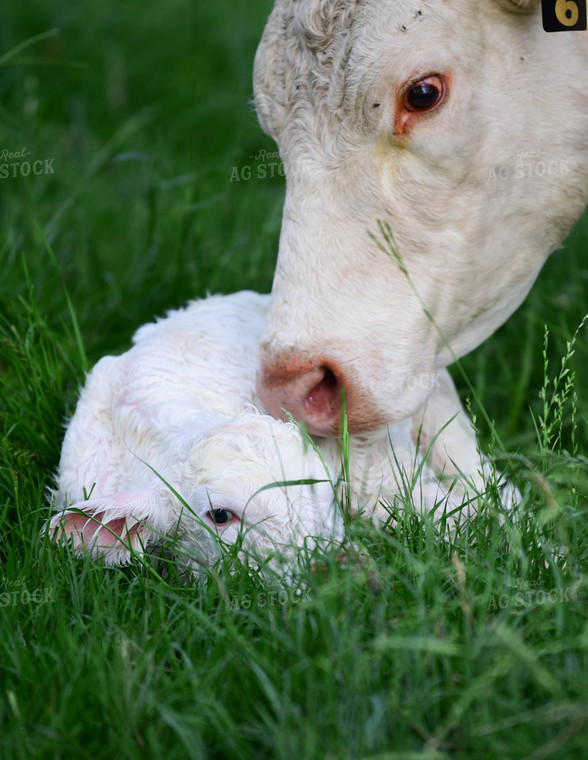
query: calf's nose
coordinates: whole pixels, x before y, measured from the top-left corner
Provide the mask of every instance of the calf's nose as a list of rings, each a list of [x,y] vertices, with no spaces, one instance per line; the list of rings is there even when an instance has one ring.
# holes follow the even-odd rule
[[[305,362],[294,360],[282,362],[279,361],[263,365],[258,375],[257,389],[260,400],[271,414],[280,419],[288,419],[284,412],[289,412],[295,420],[305,422],[311,434],[321,436],[333,435],[338,429],[341,411],[341,396],[343,385],[340,369],[333,363],[328,361]]]

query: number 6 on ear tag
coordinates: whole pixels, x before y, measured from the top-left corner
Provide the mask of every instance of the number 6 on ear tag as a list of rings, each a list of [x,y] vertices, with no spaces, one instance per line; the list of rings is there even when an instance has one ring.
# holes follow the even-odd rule
[[[542,0],[542,9],[543,27],[546,32],[572,31],[587,30],[587,0]]]

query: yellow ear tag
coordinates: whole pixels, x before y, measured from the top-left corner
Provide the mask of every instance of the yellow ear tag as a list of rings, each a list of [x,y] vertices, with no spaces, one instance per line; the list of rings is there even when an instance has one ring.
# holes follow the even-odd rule
[[[542,0],[542,11],[543,27],[546,32],[573,31],[587,30],[587,0]]]

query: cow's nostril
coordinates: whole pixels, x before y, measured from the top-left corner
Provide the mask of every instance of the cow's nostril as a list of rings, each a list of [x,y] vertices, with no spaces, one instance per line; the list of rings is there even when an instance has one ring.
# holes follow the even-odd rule
[[[310,415],[314,415],[318,414],[332,419],[338,416],[340,405],[340,384],[334,372],[329,367],[322,367],[323,377],[307,394],[304,403],[305,409]]]
[[[346,383],[337,366],[323,360],[302,362],[288,357],[285,361],[263,366],[258,381],[257,387],[260,400],[269,413],[281,419],[287,419],[290,413],[296,420],[305,422],[312,435],[330,435],[335,434],[339,423],[341,404],[341,390]]]
[[[357,391],[362,386],[357,377],[349,376],[347,368],[328,357],[320,357],[315,360],[301,360],[286,353],[283,357],[278,356],[270,363],[262,364],[257,383],[257,391],[261,404],[270,414],[285,421],[291,417],[300,422],[304,422],[312,436],[336,436],[340,424],[342,403],[345,403],[349,431],[356,432],[381,427],[386,421],[378,408],[370,405]]]

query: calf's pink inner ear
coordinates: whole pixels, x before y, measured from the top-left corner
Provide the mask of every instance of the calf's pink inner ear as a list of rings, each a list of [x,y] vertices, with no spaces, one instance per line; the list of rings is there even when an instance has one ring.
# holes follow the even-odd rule
[[[165,532],[167,525],[162,518],[161,494],[156,485],[147,488],[113,494],[72,505],[71,510],[53,517],[48,529],[53,540],[61,541],[72,539],[74,549],[77,553],[88,551],[96,556],[104,556],[114,563],[126,562],[130,558],[129,543],[136,552],[156,537],[157,532]],[[163,508],[164,517],[169,517],[169,510]],[[150,530],[151,525],[155,531]]]
[[[59,539],[64,533],[66,538],[70,536],[74,536],[74,544],[76,548],[81,548],[82,544],[86,547],[92,545],[93,549],[99,552],[101,548],[109,548],[118,544],[123,540],[126,544],[130,541],[134,548],[137,543],[139,525],[128,526],[124,517],[113,519],[106,524],[101,526],[108,518],[107,514],[103,512],[94,514],[82,513],[73,513],[62,516],[55,520],[55,526],[52,533],[53,537]]]

